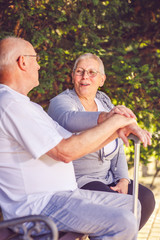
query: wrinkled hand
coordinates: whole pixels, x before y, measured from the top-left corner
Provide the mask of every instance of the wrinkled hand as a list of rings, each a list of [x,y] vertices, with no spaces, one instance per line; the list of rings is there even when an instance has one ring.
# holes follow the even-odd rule
[[[101,112],[100,114],[97,122],[99,123],[97,124],[101,123],[112,116],[114,115],[112,114],[119,114],[129,118],[132,118],[136,119],[136,117],[134,113],[128,108],[122,105],[118,105],[116,106],[109,112]]]
[[[132,111],[132,110],[128,108],[123,105],[118,105],[114,107],[108,114],[109,117],[114,114],[117,113],[115,114],[125,115],[123,116],[128,117],[135,118],[136,120],[136,116]]]
[[[144,147],[148,147],[146,146],[151,145],[151,141],[152,135],[148,131],[141,128],[136,124],[135,123],[133,124],[127,125],[127,126],[123,128],[118,130],[118,136],[122,139],[124,143],[127,147],[129,146],[129,142],[127,136],[131,133],[137,136],[143,144]]]
[[[127,179],[123,178],[124,179],[120,179],[116,186],[112,187],[110,187],[113,191],[117,191],[119,193],[127,194],[128,192],[128,187],[129,181]]]

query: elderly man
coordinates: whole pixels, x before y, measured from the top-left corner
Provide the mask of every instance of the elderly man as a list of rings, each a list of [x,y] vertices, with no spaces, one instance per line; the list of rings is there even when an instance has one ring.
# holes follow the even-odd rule
[[[136,128],[136,120],[132,117],[126,117],[119,114],[114,114],[108,119],[97,126],[78,135],[73,135],[53,121],[41,107],[31,101],[27,96],[30,90],[39,85],[38,76],[38,71],[40,67],[37,61],[37,54],[30,43],[20,38],[12,37],[8,37],[0,41],[0,145],[0,203],[3,213],[5,219],[31,214],[40,214],[50,216],[56,224],[59,230],[64,231],[71,231],[84,233],[89,235],[90,239],[94,240],[121,239],[136,240],[140,216],[140,204],[137,221],[132,212],[132,196],[120,194],[115,198],[115,194],[111,193],[88,191],[78,189],[73,168],[72,161],[88,153],[95,151],[103,146],[117,137],[117,129],[124,128],[127,133],[131,132],[138,135],[138,128]],[[142,136],[141,140],[150,145],[150,138]]]

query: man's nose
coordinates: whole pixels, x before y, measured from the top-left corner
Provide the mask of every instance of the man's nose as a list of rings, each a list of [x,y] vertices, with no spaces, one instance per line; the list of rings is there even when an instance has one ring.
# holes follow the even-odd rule
[[[41,68],[39,64],[38,65],[38,70],[40,70],[40,68]]]

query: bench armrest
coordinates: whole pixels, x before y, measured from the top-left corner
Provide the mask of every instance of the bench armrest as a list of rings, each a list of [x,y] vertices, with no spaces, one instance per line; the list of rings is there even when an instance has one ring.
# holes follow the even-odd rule
[[[21,217],[9,220],[5,220],[1,222],[0,223],[0,231],[7,228],[12,230],[15,233],[17,233],[16,238],[17,239],[36,239],[36,236],[41,236],[41,235],[45,237],[47,234],[47,239],[54,240],[58,240],[58,232],[57,228],[55,224],[49,217],[40,215],[28,215],[30,216]],[[20,238],[17,237],[20,236]],[[34,237],[34,238],[31,237],[35,236]]]

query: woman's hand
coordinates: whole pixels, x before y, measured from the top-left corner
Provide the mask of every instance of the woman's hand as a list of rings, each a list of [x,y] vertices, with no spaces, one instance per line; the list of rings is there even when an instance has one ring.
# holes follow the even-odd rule
[[[119,193],[127,194],[128,192],[128,187],[129,181],[127,179],[123,178],[121,179],[120,179],[116,186],[112,187],[110,187],[113,191],[117,191]]]
[[[118,131],[118,136],[122,139],[124,143],[127,147],[129,146],[128,135],[131,133],[137,136],[143,144],[144,147],[148,147],[146,146],[151,145],[151,140],[152,136],[151,133],[146,130],[143,129],[138,126],[138,125],[134,123],[132,124],[131,124],[125,127],[118,130],[117,133]]]
[[[128,108],[122,105],[118,105],[116,106],[109,112],[101,112],[98,118],[97,122],[98,124],[101,123],[112,116],[114,115],[112,114],[119,114],[129,118],[133,118],[136,119],[136,117],[134,113]]]

